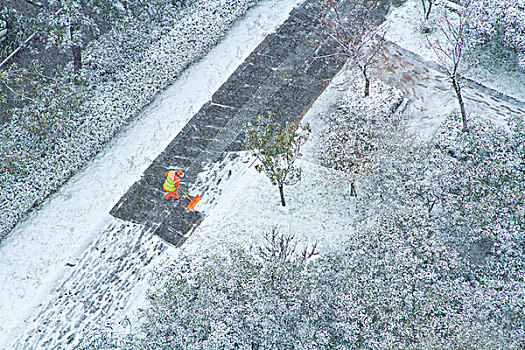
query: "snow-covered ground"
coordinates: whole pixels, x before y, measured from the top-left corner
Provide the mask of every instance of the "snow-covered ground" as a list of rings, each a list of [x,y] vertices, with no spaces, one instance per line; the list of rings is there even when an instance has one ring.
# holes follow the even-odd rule
[[[190,233],[184,244],[179,248],[169,247],[151,266],[151,271],[160,270],[164,266],[183,261],[188,256],[195,258],[215,254],[224,255],[233,247],[241,247],[250,248],[260,246],[264,243],[264,234],[277,227],[280,233],[295,235],[298,250],[316,243],[317,249],[321,253],[338,249],[355,228],[356,199],[350,196],[349,174],[320,166],[317,158],[317,146],[325,126],[319,117],[333,109],[344,96],[352,80],[350,71],[344,71],[335,78],[312,106],[302,121],[310,123],[313,131],[310,138],[302,149],[303,156],[296,162],[302,169],[302,180],[292,187],[285,187],[286,207],[282,207],[278,188],[270,183],[266,175],[255,170],[256,159],[247,152],[235,152],[226,157],[224,161],[204,170],[200,175],[202,181],[198,181],[194,187],[190,189],[190,193],[202,193],[202,189],[207,187],[207,181],[213,181],[218,178],[225,178],[224,173],[238,174],[221,183],[214,193],[206,193],[196,208],[207,216],[198,227]],[[127,318],[134,327],[139,325],[138,318],[139,309],[147,307],[147,299],[138,299],[127,309]],[[123,325],[114,324],[110,327],[113,331],[127,333],[129,328],[127,323]],[[147,290],[143,289],[144,297]]]
[[[188,71],[148,109],[94,161],[26,220],[20,224],[0,248],[0,335],[0,346],[8,346],[20,330],[12,328],[13,322],[20,322],[36,303],[48,297],[46,292],[56,284],[65,263],[75,260],[97,236],[102,228],[114,220],[106,213],[185,123],[258,43],[267,31],[274,27],[298,1],[264,1],[233,29],[229,36],[204,59]],[[355,222],[356,199],[348,196],[350,188],[345,183],[345,175],[319,166],[314,156],[318,134],[322,128],[319,116],[334,107],[344,92],[351,76],[345,73],[337,76],[308,112],[304,119],[312,124],[313,135],[304,148],[304,154],[299,163],[303,169],[303,179],[296,186],[285,188],[288,207],[281,207],[277,188],[253,168],[251,156],[242,152],[235,162],[215,166],[200,175],[204,178],[215,171],[240,170],[239,175],[228,182],[216,193],[214,204],[204,200],[197,206],[208,215],[180,249],[169,247],[149,268],[154,269],[162,266],[165,261],[175,259],[181,254],[201,255],[207,253],[222,253],[234,245],[250,246],[260,243],[264,234],[276,224],[283,233],[294,233],[302,243],[317,243],[320,252],[336,249],[353,229]],[[424,112],[424,116],[417,115],[419,130],[433,129],[443,119],[443,105],[455,109],[452,91],[439,88],[449,83],[428,67],[414,64],[412,68],[436,78],[431,89],[418,86],[418,81],[404,80],[406,91],[413,91],[410,113]],[[416,43],[421,39],[417,30],[410,30],[414,17],[402,15],[405,8],[401,7],[390,14],[391,40],[403,47],[422,55],[425,50],[409,43]],[[379,71],[378,75],[393,83],[401,81],[403,71],[388,76]],[[131,319],[138,308],[144,305],[144,299],[136,298],[135,304],[129,307],[128,314]],[[513,76],[499,88],[519,86],[520,76]],[[164,118],[172,118],[169,131],[158,127]],[[261,27],[247,29],[258,17]],[[430,103],[424,99],[429,90],[433,92]],[[408,1],[405,6],[416,6],[416,1]],[[206,76],[206,83],[193,77]],[[196,187],[190,192],[197,193],[203,187]],[[144,130],[155,130],[154,136]],[[401,57],[398,63],[407,65]],[[394,28],[400,28],[397,36]],[[127,170],[122,176],[122,168]]]
[[[207,216],[198,228],[192,234],[180,250],[188,252],[192,252],[196,255],[217,253],[222,254],[227,252],[229,248],[236,245],[249,247],[260,244],[263,238],[263,233],[269,231],[276,226],[281,233],[294,234],[301,244],[317,244],[319,251],[328,251],[334,249],[343,242],[353,227],[355,204],[348,195],[350,190],[349,183],[343,180],[349,177],[343,173],[320,166],[316,158],[316,147],[323,125],[319,118],[321,114],[326,113],[341,99],[348,81],[346,74],[339,74],[311,108],[304,118],[304,122],[309,122],[315,131],[302,149],[303,156],[296,163],[303,169],[302,178],[298,184],[285,188],[286,207],[281,206],[278,187],[272,185],[264,173],[258,173],[255,169],[254,158],[249,154],[241,153],[241,157],[245,157],[246,169],[241,175],[229,182],[233,185],[223,189],[222,194],[212,206],[203,206],[199,207]],[[196,187],[192,192],[197,194],[200,188]]]
[[[12,233],[0,246],[0,347],[6,347],[17,338],[12,331],[53,286],[63,272],[64,263],[75,261],[89,244],[101,233],[101,229],[114,219],[107,213],[132,184],[137,180],[148,165],[169,143],[193,115],[263,39],[270,32],[286,19],[291,9],[301,1],[296,0],[278,1],[267,0],[253,8],[206,57],[191,67],[168,89],[164,92],[128,127],[109,143],[105,150],[42,205],[16,226]]]
[[[443,11],[439,5],[435,7],[431,15],[428,23],[423,22],[422,7],[419,1],[410,0],[405,2],[403,5],[393,10],[388,19],[384,24],[387,29],[386,39],[396,43],[400,46],[423,57],[424,59],[438,63],[437,57],[435,51],[430,47],[428,40],[433,41],[440,39],[443,43],[443,34],[437,29],[437,23],[433,18],[437,17]],[[517,66],[515,61],[501,57],[495,58],[491,56],[494,52],[477,52],[476,60],[479,60],[479,64],[475,65],[466,59],[464,66],[469,68],[464,75],[486,86],[502,92],[519,100],[525,101],[525,71]],[[434,30],[429,34],[428,39],[422,33],[421,28],[423,24],[431,26]]]
[[[422,21],[421,4],[417,1],[411,0],[398,7],[394,7],[383,25],[386,29],[386,39],[389,41],[379,63],[375,68],[375,76],[405,92],[406,97],[410,99],[407,110],[412,119],[411,127],[422,137],[431,138],[449,114],[459,109],[455,94],[447,74],[441,69],[435,69],[441,64],[420,28],[424,25],[436,26],[433,16],[438,16],[442,9],[436,6],[429,22]],[[472,66],[467,61],[464,65],[472,67],[465,74],[468,78],[490,89],[481,89],[475,84],[464,84],[462,92],[467,114],[471,113],[484,116],[500,126],[505,126],[506,119],[511,115],[525,115],[525,71],[517,67],[514,61],[496,61],[487,55],[479,65]],[[443,40],[443,34],[438,30],[433,30],[429,37],[430,40]]]

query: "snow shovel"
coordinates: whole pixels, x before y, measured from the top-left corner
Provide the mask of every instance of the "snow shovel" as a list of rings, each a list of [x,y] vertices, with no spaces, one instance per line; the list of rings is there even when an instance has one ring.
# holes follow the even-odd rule
[[[185,196],[189,199],[190,199],[190,203],[187,206],[187,207],[190,211],[194,211],[195,207],[195,206],[201,199],[202,198],[198,195],[192,199],[192,198],[187,195],[182,189],[178,188],[179,189],[180,189]]]

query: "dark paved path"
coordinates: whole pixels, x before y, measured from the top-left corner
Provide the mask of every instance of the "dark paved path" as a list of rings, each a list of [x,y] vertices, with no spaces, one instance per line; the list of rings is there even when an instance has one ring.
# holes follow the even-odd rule
[[[54,349],[74,349],[86,332],[99,329],[107,330],[115,325],[110,322],[121,319],[132,299],[145,297],[136,292],[148,287],[149,266],[153,260],[162,254],[169,247],[141,225],[115,221],[103,227],[104,233],[88,245],[82,256],[64,267],[64,277],[50,292],[51,297],[36,309],[34,316],[25,321],[23,334],[14,345],[14,349],[27,350]]]
[[[176,204],[164,200],[162,186],[165,171],[171,166],[177,166],[186,170],[181,187],[185,190],[192,187],[198,175],[207,165],[215,163],[226,157],[226,152],[243,150],[242,133],[242,125],[257,115],[272,112],[277,121],[289,121],[301,118],[345,63],[341,58],[319,60],[314,58],[328,52],[329,48],[325,47],[320,48],[318,43],[322,38],[316,7],[310,6],[314,1],[306,1],[303,5],[293,11],[288,19],[275,33],[268,35],[265,39],[190,121],[165,150],[144,173],[141,179],[131,187],[111,211],[112,216],[133,222],[156,226],[155,233],[172,244],[179,245],[183,242],[183,236],[187,235],[203,218],[203,214],[197,211],[189,212],[185,207],[190,200],[182,197]],[[207,193],[200,193],[202,198]]]

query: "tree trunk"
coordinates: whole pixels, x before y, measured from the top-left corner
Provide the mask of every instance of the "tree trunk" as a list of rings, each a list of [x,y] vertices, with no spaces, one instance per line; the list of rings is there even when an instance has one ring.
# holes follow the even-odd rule
[[[284,191],[284,188],[283,190],[284,185],[280,184],[278,185],[281,199],[281,203],[284,208],[286,204],[285,202]]]
[[[79,78],[80,76],[80,72],[82,68],[82,51],[81,47],[76,45],[72,45],[71,48],[73,54],[74,66],[74,82],[78,84],[80,80]]]
[[[362,70],[363,75],[365,80],[364,92],[364,96],[367,97],[369,96],[370,86],[370,80],[367,74],[367,70],[365,66]]]
[[[452,75],[452,82],[456,95],[460,108],[462,121],[463,125],[463,130],[464,132],[468,131],[467,117],[466,113],[463,98],[462,100],[461,88],[460,84],[459,84],[457,75],[453,74],[455,75]]]
[[[433,1],[429,1],[429,3],[428,10],[427,10],[425,15],[425,19],[428,20],[430,15],[433,3]]]
[[[423,14],[425,15],[427,13],[426,9],[426,5],[425,1],[427,0],[421,0],[422,5],[423,9]]]

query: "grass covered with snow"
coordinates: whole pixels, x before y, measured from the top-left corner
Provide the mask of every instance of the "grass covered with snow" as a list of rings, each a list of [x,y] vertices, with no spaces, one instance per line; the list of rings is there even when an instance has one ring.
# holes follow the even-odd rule
[[[16,117],[0,131],[0,239],[4,238],[22,216],[56,190],[95,155],[125,125],[153,100],[155,96],[175,80],[188,65],[200,58],[223,37],[234,21],[257,1],[252,0],[226,1],[222,0],[197,1],[185,8],[168,26],[145,32],[128,28],[117,28],[86,50],[84,82],[81,91],[74,91],[70,88],[62,86],[63,82],[55,82],[48,87],[54,104],[45,111],[35,111],[34,122],[39,128],[37,133],[25,119]],[[45,126],[45,134],[41,130]]]

